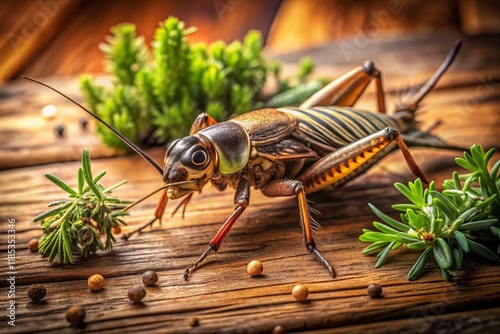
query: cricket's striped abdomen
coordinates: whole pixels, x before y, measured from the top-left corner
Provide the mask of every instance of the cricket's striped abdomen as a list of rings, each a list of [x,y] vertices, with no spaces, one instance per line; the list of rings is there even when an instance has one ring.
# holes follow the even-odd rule
[[[400,125],[395,119],[387,115],[361,111],[346,107],[331,106],[331,107],[297,108],[279,108],[280,111],[291,114],[296,117],[299,121],[298,129],[291,135],[302,142],[306,142],[315,146],[326,152],[330,152],[343,147],[356,141],[371,135],[385,128],[390,127],[400,130]]]

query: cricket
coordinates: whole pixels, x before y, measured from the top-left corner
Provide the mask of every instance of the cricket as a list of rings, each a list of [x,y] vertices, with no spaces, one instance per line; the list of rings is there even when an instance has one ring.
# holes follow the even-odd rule
[[[224,238],[243,212],[247,209],[252,188],[270,197],[296,196],[298,202],[299,218],[306,250],[335,278],[336,274],[334,267],[318,249],[313,232],[318,225],[311,214],[313,210],[306,199],[307,195],[329,188],[340,187],[361,175],[390,153],[399,149],[411,171],[424,182],[428,183],[428,179],[411,155],[408,147],[428,147],[453,150],[463,150],[463,148],[448,144],[433,134],[419,129],[416,119],[421,101],[433,88],[452,63],[463,43],[457,40],[441,65],[424,84],[411,88],[404,92],[392,112],[387,113],[381,73],[372,61],[368,61],[328,84],[297,107],[269,108],[251,111],[218,124],[210,115],[203,113],[196,118],[187,137],[176,139],[167,145],[163,169],[141,149],[91,111],[54,88],[31,78],[27,79],[47,87],[71,101],[107,127],[155,168],[162,177],[164,185],[131,205],[125,211],[161,190],[161,196],[152,219],[129,234],[124,235],[125,239],[162,219],[169,200],[183,199],[176,210],[183,206],[184,211],[195,192],[199,192],[208,183],[220,191],[229,187],[234,189],[234,210],[222,225],[200,257],[185,269],[183,277],[187,281],[190,274],[206,262],[208,256],[218,251]],[[375,84],[377,108],[376,112],[355,109],[355,104],[372,80]]]

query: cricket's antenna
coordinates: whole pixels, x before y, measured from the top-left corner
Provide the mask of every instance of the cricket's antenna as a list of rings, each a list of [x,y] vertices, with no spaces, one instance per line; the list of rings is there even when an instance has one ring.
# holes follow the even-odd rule
[[[163,169],[157,164],[142,150],[136,145],[106,122],[100,117],[77,102],[63,93],[56,89],[44,83],[34,79],[22,75],[23,78],[41,85],[46,87],[57,93],[73,103],[85,111],[104,125],[109,129],[116,135],[127,145],[133,150],[141,156],[148,162],[163,176]]]
[[[416,107],[419,103],[425,96],[436,84],[440,78],[453,62],[460,49],[462,45],[462,40],[457,40],[454,44],[452,48],[449,52],[446,58],[438,69],[433,75],[420,89],[412,98],[411,104]]]

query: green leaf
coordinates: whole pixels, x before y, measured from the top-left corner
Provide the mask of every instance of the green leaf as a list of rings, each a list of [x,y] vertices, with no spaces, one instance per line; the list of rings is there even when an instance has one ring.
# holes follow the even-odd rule
[[[395,234],[399,232],[399,231],[383,224],[378,222],[373,222],[374,227],[381,231],[381,232],[389,234]]]
[[[91,169],[89,150],[86,147],[83,151],[82,156],[82,162],[83,174],[88,186],[89,186],[92,191],[96,197],[100,200],[102,199],[102,195],[99,189],[94,182]]]
[[[83,190],[85,186],[85,182],[83,173],[83,169],[81,168],[79,168],[78,171],[78,194],[81,195],[83,194]]]
[[[467,231],[478,230],[487,229],[498,221],[497,219],[488,219],[484,220],[474,221],[462,224],[459,229],[461,231]]]
[[[405,212],[409,209],[415,210],[419,210],[420,208],[419,206],[412,204],[397,204],[390,206],[394,209],[400,211]]]
[[[407,246],[408,248],[414,250],[421,250],[426,248],[427,246],[428,245],[424,242],[420,240],[415,242],[407,244]]]
[[[383,212],[376,208],[373,204],[369,203],[368,205],[375,214],[386,223],[394,228],[404,232],[408,232],[410,228],[409,226],[399,222],[383,213]]]
[[[445,240],[441,238],[437,238],[433,248],[434,252],[434,256],[439,266],[444,269],[448,269],[452,267],[453,265],[453,258],[451,250],[448,244]]]
[[[454,234],[454,236],[460,246],[465,253],[469,253],[470,249],[467,239],[463,233],[459,231],[455,231]]]
[[[499,262],[499,258],[493,252],[483,245],[474,241],[467,239],[467,241],[469,245],[471,250],[480,255],[494,262]]]
[[[376,242],[375,242],[369,246],[367,246],[364,250],[363,248],[362,254],[370,254],[376,252],[385,247],[388,243],[389,242],[382,241],[378,241]]]
[[[366,242],[387,241],[387,242],[400,241],[400,239],[398,236],[385,234],[384,233],[368,231],[359,237],[359,240]]]
[[[463,260],[463,255],[464,253],[461,247],[460,247],[454,246],[456,247],[453,247],[452,251],[454,262],[454,266],[457,270],[461,268]]]
[[[436,191],[431,191],[431,195],[434,199],[434,204],[451,220],[455,219],[456,217],[460,215],[460,211],[456,208],[454,203],[449,199],[447,197]]]
[[[409,272],[407,276],[408,280],[413,280],[417,278],[421,273],[425,266],[429,258],[430,254],[431,251],[433,247],[432,246],[427,248],[422,253],[416,262],[412,267]]]
[[[67,202],[67,203],[63,205],[47,211],[41,214],[40,214],[33,218],[33,222],[36,222],[42,220],[46,218],[54,215],[60,213],[72,205],[72,202]]]
[[[45,174],[46,179],[47,178],[63,190],[67,192],[71,195],[77,195],[77,193],[68,185],[63,181],[57,177],[51,174]]]
[[[393,246],[394,246],[395,242],[392,242],[386,246],[384,250],[381,251],[378,255],[378,259],[375,265],[375,268],[379,268],[383,263],[389,252]]]
[[[470,171],[475,171],[476,169],[476,167],[469,162],[469,161],[462,158],[456,158],[455,161],[459,166]]]
[[[410,189],[410,188],[401,183],[395,183],[394,186],[398,191],[402,193],[405,197],[413,203],[417,205],[418,205],[420,201],[414,195]],[[410,184],[412,184],[411,181]]]

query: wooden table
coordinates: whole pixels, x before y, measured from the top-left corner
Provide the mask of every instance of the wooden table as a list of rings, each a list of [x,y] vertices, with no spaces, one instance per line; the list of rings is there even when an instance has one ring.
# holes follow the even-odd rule
[[[411,283],[405,276],[419,254],[402,248],[394,253],[380,269],[374,269],[375,258],[360,254],[365,245],[357,239],[363,228],[370,228],[375,216],[367,206],[368,202],[393,215],[390,205],[404,200],[392,186],[395,181],[407,182],[414,179],[398,152],[341,190],[320,192],[309,197],[321,214],[317,219],[323,227],[318,233],[318,242],[325,256],[333,262],[339,274],[334,280],[308,253],[303,245],[295,198],[269,199],[256,190],[252,193],[250,206],[225,239],[219,252],[187,281],[182,278],[183,269],[199,256],[232,208],[233,191],[218,192],[209,187],[192,199],[184,219],[178,215],[171,218],[168,210],[162,226],[157,226],[127,241],[119,240],[111,251],[99,253],[74,265],[59,266],[27,250],[28,240],[42,236],[39,226],[31,221],[51,201],[64,198],[64,194],[43,177],[43,173],[54,173],[74,187],[81,150],[86,146],[90,148],[94,172],[108,171],[102,182],[108,186],[125,179],[129,182],[114,193],[124,199],[136,199],[161,185],[159,177],[148,164],[135,155],[117,156],[115,151],[103,147],[93,132],[93,122],[86,132],[78,127],[82,113],[50,91],[27,82],[14,82],[0,89],[0,201],[2,266],[0,266],[2,291],[0,332],[51,332],[66,333],[83,332],[69,327],[64,317],[68,306],[83,305],[87,311],[85,332],[127,333],[148,332],[176,333],[180,332],[267,333],[280,324],[289,332],[313,330],[317,333],[366,332],[378,333],[471,332],[494,330],[500,325],[500,266],[473,255],[467,256],[460,274],[451,282],[444,281],[436,264],[429,262],[421,278]],[[460,145],[498,146],[500,134],[499,36],[466,39],[462,53],[436,90],[426,98],[424,111],[418,116],[424,129],[440,119],[444,123],[435,131],[445,140]],[[437,67],[457,36],[374,41],[352,59],[330,57],[339,54],[338,44],[310,51],[318,61],[320,74],[334,76],[370,57],[384,71],[387,90],[392,91],[426,77]],[[413,153],[417,161],[438,185],[456,169],[453,159],[459,153],[416,148]],[[132,304],[127,299],[128,288],[141,282],[141,274],[148,269],[156,270],[160,278],[156,287],[146,287],[147,295],[142,303]],[[152,217],[156,199],[151,199],[132,210],[125,233]],[[16,327],[8,326],[6,293],[9,287],[5,279],[15,270]],[[7,265],[7,219],[15,219],[16,250],[15,267],[10,270]],[[45,80],[80,100],[76,78],[52,78]],[[27,297],[28,286],[35,283],[44,284],[48,291],[44,303],[34,305]],[[308,284],[310,296],[307,302],[295,302],[290,295],[291,288],[298,283]],[[97,272],[106,278],[105,288],[98,292],[88,291],[87,278]],[[254,258],[264,262],[264,275],[251,278],[246,272],[246,264]],[[48,121],[41,118],[40,109],[48,103],[58,106],[58,119]],[[383,288],[383,297],[375,300],[366,295],[369,283],[380,283]],[[66,138],[57,138],[52,128],[61,122],[66,125]],[[164,148],[147,150],[159,162],[163,160]],[[373,94],[368,93],[360,107],[373,108]],[[277,56],[293,64],[299,55]],[[188,320],[193,317],[199,318],[199,327],[190,327]]]

